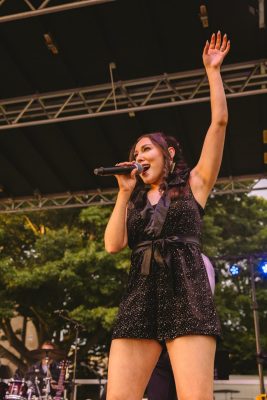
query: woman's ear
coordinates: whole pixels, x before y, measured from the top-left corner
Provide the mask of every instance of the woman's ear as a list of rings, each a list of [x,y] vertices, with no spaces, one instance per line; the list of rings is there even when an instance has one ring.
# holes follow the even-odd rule
[[[175,151],[174,147],[168,147],[168,151],[170,155],[171,160],[173,160],[173,159],[175,155]]]

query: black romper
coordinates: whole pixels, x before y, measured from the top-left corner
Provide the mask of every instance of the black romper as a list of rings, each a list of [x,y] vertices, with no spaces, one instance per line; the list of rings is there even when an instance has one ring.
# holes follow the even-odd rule
[[[138,194],[144,199],[141,208],[130,204],[128,211],[127,225],[129,246],[132,250],[129,278],[126,292],[122,299],[113,331],[113,338],[144,338],[162,341],[175,338],[180,336],[194,334],[219,336],[221,332],[220,325],[215,308],[206,270],[201,254],[200,244],[201,226],[203,210],[194,198],[188,181],[189,175],[189,169],[182,171],[169,183],[169,187],[178,186],[184,189],[178,199],[170,201],[168,194],[163,195],[156,207],[152,206],[147,198],[147,190]]]

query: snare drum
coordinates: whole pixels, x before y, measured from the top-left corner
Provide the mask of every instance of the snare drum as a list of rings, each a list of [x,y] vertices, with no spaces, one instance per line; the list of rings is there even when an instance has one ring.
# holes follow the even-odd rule
[[[5,400],[23,400],[27,398],[27,386],[24,380],[17,380],[11,379],[8,384],[8,386],[5,397]]]

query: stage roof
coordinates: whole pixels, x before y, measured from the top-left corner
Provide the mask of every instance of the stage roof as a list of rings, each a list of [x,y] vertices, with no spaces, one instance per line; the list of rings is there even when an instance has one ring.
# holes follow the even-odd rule
[[[197,161],[210,118],[210,107],[201,56],[204,43],[215,30],[226,32],[231,40],[231,51],[224,65],[223,73],[229,108],[229,125],[220,177],[265,176],[264,156],[267,146],[263,141],[263,131],[267,129],[267,35],[265,25],[266,13],[263,0],[205,0],[170,0],[56,1],[50,0],[13,1],[7,0],[0,5],[1,90],[0,96],[0,202],[29,198],[58,197],[78,193],[95,193],[115,188],[115,179],[95,177],[92,170],[98,166],[109,166],[119,161],[126,160],[130,146],[137,137],[146,132],[161,131],[176,136],[181,143],[188,163],[193,166]],[[208,20],[208,27],[203,26]]]

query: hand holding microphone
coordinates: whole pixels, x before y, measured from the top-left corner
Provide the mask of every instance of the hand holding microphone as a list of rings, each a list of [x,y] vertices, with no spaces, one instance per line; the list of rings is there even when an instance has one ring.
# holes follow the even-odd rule
[[[143,172],[143,166],[140,164],[136,162],[132,163],[128,162],[124,162],[126,163],[120,163],[113,167],[101,167],[97,168],[94,170],[94,174],[99,176],[118,175],[125,175],[129,174],[135,169],[137,169],[136,174],[139,174]]]
[[[143,171],[143,166],[136,162],[125,162],[123,163],[119,163],[112,167],[106,167],[108,168],[101,167],[94,170],[95,175],[101,176],[105,176],[114,175],[117,179],[120,190],[126,192],[132,192],[136,184],[136,174],[141,174]]]

